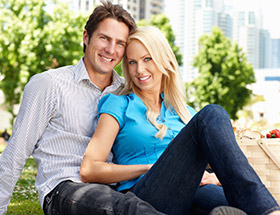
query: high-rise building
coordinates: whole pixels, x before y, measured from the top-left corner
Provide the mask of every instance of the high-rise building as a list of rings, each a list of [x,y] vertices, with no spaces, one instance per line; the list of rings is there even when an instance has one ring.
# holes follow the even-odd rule
[[[269,51],[266,50],[266,48],[259,44],[262,43],[260,42],[269,44],[269,37],[270,37],[268,32],[262,30],[262,18],[261,14],[255,11],[237,11],[234,15],[234,26],[233,33],[234,31],[233,37],[234,41],[237,41],[240,47],[241,46],[246,54],[248,62],[251,63],[254,68],[260,68],[260,64],[262,66],[268,65],[269,63],[265,58],[270,57],[265,55],[264,50],[267,55]],[[260,62],[260,58],[261,60],[263,62]],[[262,52],[262,55],[259,53]]]
[[[271,59],[272,63],[271,61],[271,67],[274,68],[280,68],[280,38],[278,39],[272,39],[272,46],[271,51],[272,49]]]
[[[171,19],[171,24],[173,29],[176,36],[176,45],[179,45],[180,50],[183,54],[183,77],[184,81],[190,81],[197,76],[197,72],[192,66],[193,59],[196,54],[198,50],[198,40],[201,35],[205,33],[210,33],[214,25],[215,26],[219,26],[228,38],[232,38],[232,21],[231,17],[227,14],[223,12],[224,8],[223,0],[178,0],[177,3],[178,7],[175,15],[169,16],[170,12],[168,11],[169,7],[172,3],[170,0],[166,0],[167,2],[166,13]],[[173,10],[176,8],[173,6]]]
[[[130,13],[136,20],[143,19],[149,19],[152,15],[162,13],[164,9],[164,5],[163,0],[111,0],[112,3],[121,5],[123,8],[130,12]],[[94,10],[93,9],[95,6],[100,4],[100,0],[69,0],[73,6],[73,8],[83,12]]]
[[[224,12],[219,12],[218,15],[218,25],[225,35],[227,37],[231,39],[232,39],[232,25],[233,25],[232,21],[232,17],[228,14]]]
[[[258,68],[271,68],[271,53],[272,55],[271,48],[271,39],[269,31],[264,29],[260,29],[259,46],[259,64]]]

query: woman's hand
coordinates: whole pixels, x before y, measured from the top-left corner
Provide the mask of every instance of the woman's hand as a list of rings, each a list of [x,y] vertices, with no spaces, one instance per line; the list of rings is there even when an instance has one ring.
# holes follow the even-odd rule
[[[214,174],[216,173],[208,173],[206,170],[203,175],[202,179],[200,183],[200,187],[201,186],[208,184],[213,184],[221,186],[221,184],[216,175]]]

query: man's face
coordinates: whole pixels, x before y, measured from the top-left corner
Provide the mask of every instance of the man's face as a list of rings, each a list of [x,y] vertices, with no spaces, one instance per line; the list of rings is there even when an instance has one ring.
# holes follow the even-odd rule
[[[89,73],[96,73],[107,74],[112,72],[113,68],[119,64],[123,57],[126,46],[127,39],[129,34],[129,30],[128,26],[124,23],[111,18],[108,18],[100,22],[98,27],[89,40],[89,36],[85,29],[83,36],[83,40],[86,45],[86,48],[84,60],[86,67]]]

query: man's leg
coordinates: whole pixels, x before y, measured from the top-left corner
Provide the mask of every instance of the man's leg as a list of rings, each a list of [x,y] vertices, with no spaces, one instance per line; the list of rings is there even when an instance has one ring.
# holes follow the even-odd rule
[[[125,194],[116,191],[109,186],[100,184],[90,183],[77,183],[70,181],[66,181],[59,184],[45,199],[44,206],[44,210],[45,214],[50,215],[87,215],[91,214],[98,215],[129,215],[133,214],[138,215],[149,214],[153,215],[162,214],[154,209],[151,205],[145,202],[137,197],[133,193],[129,192]]]
[[[226,197],[230,205],[240,208],[250,214],[261,214],[274,207],[278,208],[277,203],[262,183],[250,165],[236,142],[230,120],[226,111],[217,105],[208,105],[195,115],[192,119],[169,145],[162,155],[149,171],[145,175],[133,188],[133,192],[142,199],[148,202],[158,210],[168,214],[188,214],[193,201],[193,197],[199,185],[207,160],[218,177],[224,188]]]

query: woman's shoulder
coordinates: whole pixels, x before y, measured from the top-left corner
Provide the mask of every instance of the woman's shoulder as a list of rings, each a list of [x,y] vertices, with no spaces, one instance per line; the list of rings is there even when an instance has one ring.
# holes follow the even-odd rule
[[[114,117],[118,121],[120,126],[122,127],[125,116],[129,103],[129,98],[128,100],[129,95],[121,95],[107,94],[100,99],[98,106],[98,115],[105,113],[110,115]]]
[[[117,95],[110,93],[105,95],[100,99],[98,106],[98,110],[105,109],[119,109],[123,110],[123,111],[127,109],[127,106],[129,106],[129,103],[133,102],[134,99],[135,101],[135,94],[132,93],[123,95]]]
[[[113,107],[117,105],[118,106],[128,105],[127,104],[127,100],[126,95],[117,95],[110,93],[105,95],[100,99],[99,103],[99,107],[104,106],[104,105],[108,106],[108,105]]]

